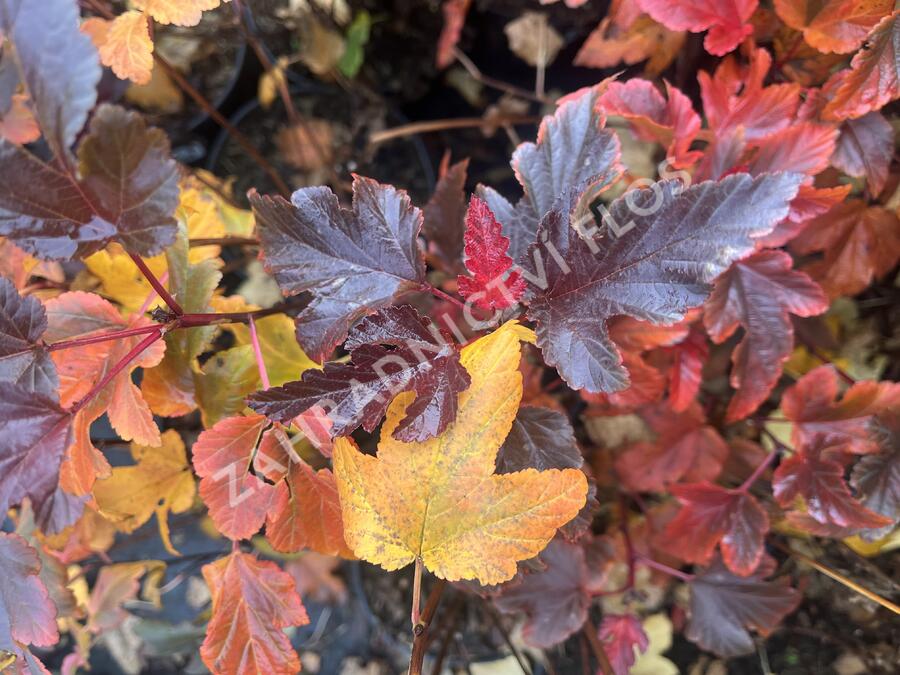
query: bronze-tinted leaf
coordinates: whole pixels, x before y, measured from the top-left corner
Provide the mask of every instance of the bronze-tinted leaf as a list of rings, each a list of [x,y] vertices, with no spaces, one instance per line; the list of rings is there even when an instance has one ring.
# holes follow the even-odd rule
[[[335,195],[326,187],[303,188],[295,192],[290,203],[279,197],[251,196],[251,204],[256,215],[265,264],[285,293],[311,292],[314,298],[297,318],[298,341],[310,357],[320,362],[328,356],[335,345],[343,341],[353,323],[373,310],[389,304],[397,293],[419,287],[425,280],[424,262],[416,240],[422,225],[422,215],[404,192],[361,176],[354,176],[352,211],[341,208]]]

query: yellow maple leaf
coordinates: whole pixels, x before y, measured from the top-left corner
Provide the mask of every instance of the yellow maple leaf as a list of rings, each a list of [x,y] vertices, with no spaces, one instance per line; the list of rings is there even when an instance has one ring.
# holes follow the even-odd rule
[[[177,432],[171,429],[162,433],[162,447],[154,448],[132,444],[131,453],[137,464],[132,466],[115,467],[110,478],[96,482],[93,492],[101,513],[114,522],[119,530],[129,534],[149,520],[156,512],[160,534],[166,549],[174,555],[178,555],[171,543],[168,522],[168,512],[181,513],[190,508],[195,497],[195,481],[186,455],[184,443]]]
[[[187,27],[197,25],[200,21],[203,11],[214,9],[221,4],[221,0],[134,0],[132,4],[135,8],[140,9],[148,13],[158,22],[164,24],[173,24]]]
[[[545,547],[558,528],[573,518],[585,503],[588,482],[581,471],[574,469],[538,471],[534,469],[494,476],[496,455],[513,422],[522,396],[519,341],[534,342],[534,332],[513,321],[462,349],[461,361],[473,379],[470,387],[460,394],[456,420],[442,435],[420,443],[401,443],[391,436],[413,398],[410,393],[401,394],[391,403],[381,435],[377,458],[360,453],[350,438],[337,438],[334,447],[334,468],[341,501],[346,541],[357,556],[392,571],[418,559],[437,576],[450,580],[475,579],[484,584],[497,584],[514,576],[517,562],[533,557]]]
[[[150,37],[147,16],[140,12],[129,10],[116,17],[109,26],[102,43],[98,48],[101,60],[104,65],[110,67],[118,78],[130,80],[137,84],[142,85],[150,82],[153,66],[153,43]]]

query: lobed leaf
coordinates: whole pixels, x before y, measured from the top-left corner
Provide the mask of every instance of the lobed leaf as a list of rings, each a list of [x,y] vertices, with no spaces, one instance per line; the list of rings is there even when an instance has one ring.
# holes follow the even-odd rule
[[[0,381],[21,385],[26,389],[51,398],[57,396],[59,379],[52,360],[41,339],[47,328],[47,320],[44,308],[40,301],[32,296],[23,297],[19,295],[13,283],[4,277],[0,279]]]

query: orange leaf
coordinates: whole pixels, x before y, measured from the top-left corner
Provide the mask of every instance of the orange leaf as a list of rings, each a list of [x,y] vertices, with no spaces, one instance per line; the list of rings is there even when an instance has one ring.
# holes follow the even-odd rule
[[[775,10],[778,15],[788,26],[802,32],[805,40],[808,44],[822,52],[849,53],[859,48],[869,31],[886,15],[890,13],[894,5],[894,0],[815,0],[775,0]]]
[[[40,138],[41,133],[33,114],[28,105],[28,94],[13,94],[10,100],[10,107],[0,120],[0,137],[12,143],[21,144],[30,143]]]
[[[131,10],[118,16],[110,25],[99,51],[102,63],[111,68],[120,79],[131,79],[135,84],[144,85],[150,82],[153,65],[153,44],[150,38],[147,16],[140,12]]]
[[[345,542],[341,509],[336,482],[332,472],[326,468],[315,472],[303,459],[293,463],[286,480],[278,485],[276,500],[269,514],[266,533],[269,541],[276,550],[291,553],[306,548],[322,554],[352,558],[353,554]]]
[[[274,487],[250,472],[252,458],[261,434],[268,422],[263,415],[229,417],[221,420],[217,424],[201,433],[192,450],[195,471],[201,477],[200,494],[217,529],[228,537],[235,540],[248,538],[257,532],[262,525],[274,497]]]
[[[133,6],[150,14],[157,22],[164,24],[174,24],[180,26],[196,26],[200,21],[203,11],[214,9],[220,5],[221,0],[134,0]]]
[[[202,660],[214,675],[250,675],[256,673],[268,675],[287,675],[300,671],[299,659],[282,629],[289,626],[301,626],[310,622],[292,578],[272,562],[261,561],[251,554],[235,551],[228,556],[204,566],[202,572],[212,594],[212,615],[207,628],[207,634],[200,650]]]

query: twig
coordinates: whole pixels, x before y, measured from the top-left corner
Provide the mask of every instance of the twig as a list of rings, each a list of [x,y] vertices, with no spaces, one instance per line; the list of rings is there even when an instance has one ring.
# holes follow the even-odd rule
[[[397,138],[423,133],[453,129],[476,128],[489,125],[494,126],[506,124],[534,124],[539,122],[539,118],[533,116],[513,115],[505,115],[489,120],[482,117],[460,118],[453,118],[419,121],[372,133],[369,138],[370,145],[376,145]]]
[[[421,597],[421,584],[423,567],[422,558],[417,556],[415,561],[412,604],[411,613],[411,623],[414,631],[419,621],[420,617]]]
[[[97,335],[58,341],[51,343],[46,346],[47,350],[51,352],[57,351],[129,337],[137,335],[141,335],[154,332],[160,328],[160,324],[151,324],[143,326],[115,331]]]
[[[425,654],[428,644],[428,630],[438,606],[446,583],[444,579],[438,579],[427,599],[425,607],[413,629],[413,643],[408,675],[421,675]]]
[[[420,289],[421,291],[430,293],[437,298],[450,302],[460,308],[465,308],[466,306],[464,302],[457,298],[430,284],[424,284]]]
[[[489,601],[485,601],[484,605],[495,627],[512,653],[519,667],[525,675],[532,675],[531,669],[527,665],[515,645],[514,645],[508,632],[502,625],[500,618],[496,609],[491,605]]]
[[[651,568],[677,578],[686,583],[692,581],[695,576],[656,561],[648,557],[638,554],[635,557],[636,562],[643,564]]]
[[[748,478],[737,488],[737,492],[746,494],[755,482],[765,471],[771,464],[780,452],[780,444],[776,444],[774,448],[760,464],[756,468]]]
[[[129,252],[129,255],[144,276],[156,292],[169,308],[176,316],[184,315],[184,311],[178,302],[171,295],[161,282],[149,268],[140,256]]]
[[[831,365],[848,386],[856,385],[856,380],[840,367],[832,361],[816,347],[805,342],[804,345],[810,353],[825,364]]]
[[[453,49],[453,55],[467,71],[471,77],[485,86],[510,94],[517,97],[541,103],[550,104],[554,101],[548,97],[515,86],[497,79],[484,75],[476,65],[460,50],[456,46]]]
[[[821,573],[829,577],[879,605],[889,610],[895,614],[900,615],[900,606],[864,587],[838,572],[813,559],[778,542],[774,542],[777,547],[792,557],[812,567]]]
[[[599,639],[597,628],[588,617],[582,627],[582,631],[586,638],[602,671],[603,675],[616,675],[614,671],[604,648]]]
[[[250,237],[227,236],[229,237],[220,237],[198,238],[189,239],[189,246],[194,247],[218,245],[219,246],[258,246],[261,242],[256,238]]]
[[[79,412],[83,408],[132,361],[157,340],[163,336],[165,327],[161,325],[156,325],[154,331],[148,335],[136,345],[101,378],[85,396],[69,408],[69,413],[73,416]]]

